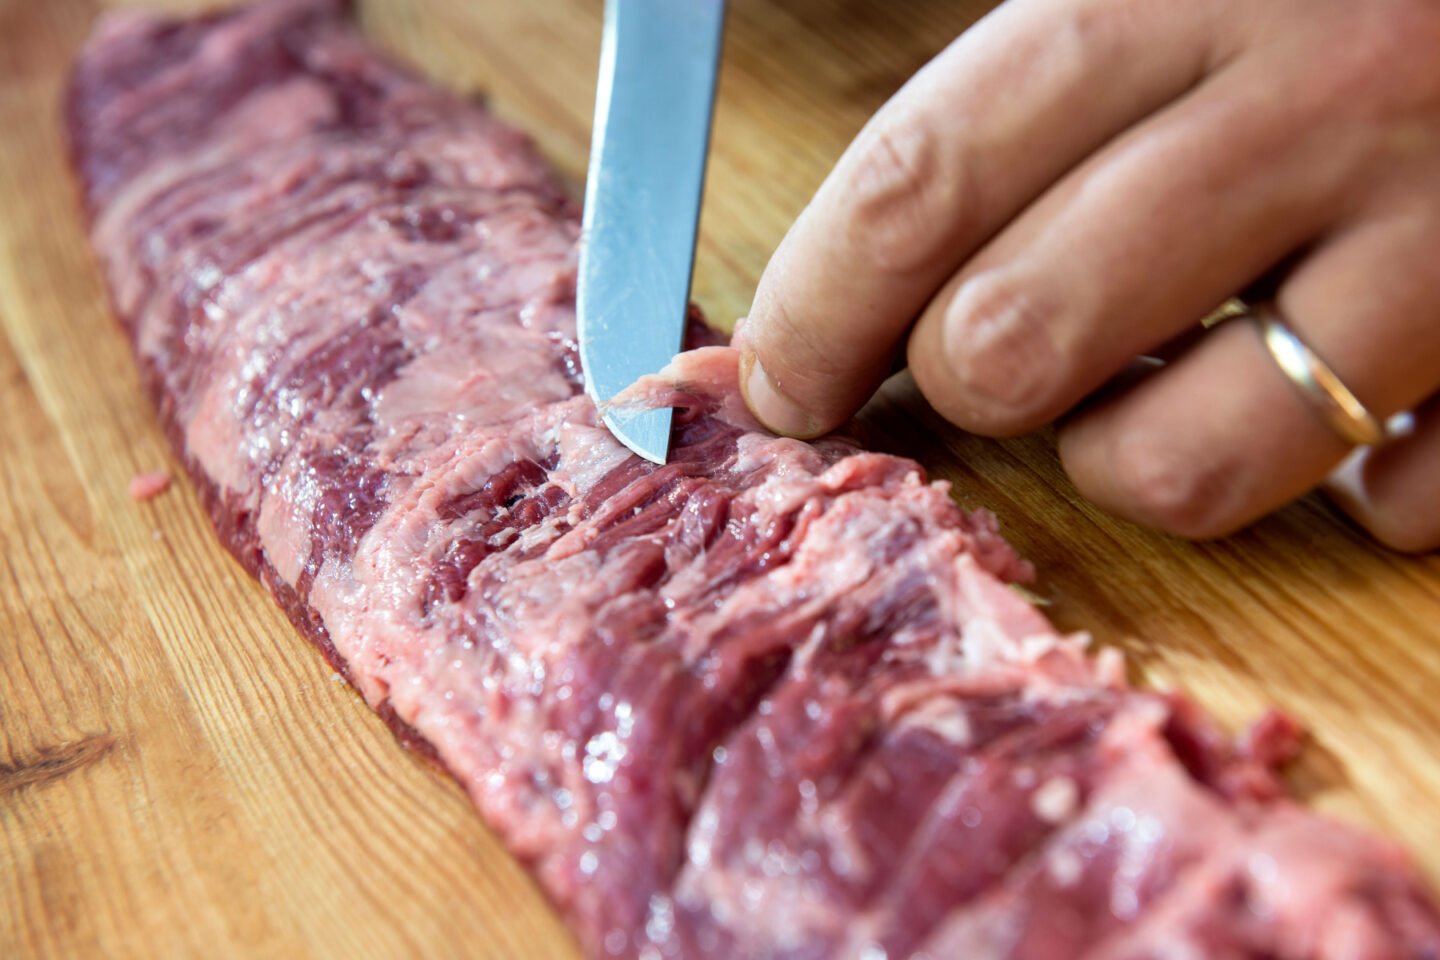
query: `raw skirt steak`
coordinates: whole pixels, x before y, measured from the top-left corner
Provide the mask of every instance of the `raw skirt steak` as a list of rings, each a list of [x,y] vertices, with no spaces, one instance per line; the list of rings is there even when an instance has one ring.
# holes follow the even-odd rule
[[[864,452],[842,439],[805,444],[760,432],[736,399],[736,355],[720,346],[690,352],[631,399],[680,405],[674,461],[659,469],[631,456],[605,433],[581,390],[574,339],[575,207],[524,139],[475,104],[438,90],[378,56],[330,0],[273,0],[188,21],[130,12],[105,19],[77,63],[66,116],[99,258],[156,404],[226,544],[399,734],[443,762],[538,881],[591,956],[852,958],[1440,958],[1440,916],[1408,859],[1393,846],[1309,814],[1285,797],[1272,768],[1292,750],[1293,729],[1272,717],[1234,745],[1181,698],[1129,689],[1116,654],[1087,655],[1083,638],[1059,635],[1009,584],[1029,575],[984,512],[965,514],[911,461]]]

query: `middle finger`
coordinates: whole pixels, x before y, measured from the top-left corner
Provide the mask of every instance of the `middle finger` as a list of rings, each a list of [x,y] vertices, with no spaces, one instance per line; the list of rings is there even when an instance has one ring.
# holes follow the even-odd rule
[[[1075,170],[1005,230],[952,279],[923,315],[910,341],[909,363],[922,392],[946,418],[976,433],[1009,436],[1053,420],[1112,377],[1136,356],[1171,339],[1324,229],[1344,203],[1360,150],[1347,151],[1326,120],[1323,99],[1299,84],[1289,92],[1277,80],[1275,62],[1259,57],[1235,63],[1177,103],[1134,129]]]

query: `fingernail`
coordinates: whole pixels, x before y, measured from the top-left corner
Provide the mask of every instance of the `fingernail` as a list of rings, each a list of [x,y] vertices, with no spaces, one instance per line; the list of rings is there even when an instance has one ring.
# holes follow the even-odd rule
[[[742,393],[752,413],[768,429],[777,434],[808,439],[824,433],[823,428],[802,408],[782,392],[765,370],[754,351],[748,348],[743,351],[741,359],[740,378]]]

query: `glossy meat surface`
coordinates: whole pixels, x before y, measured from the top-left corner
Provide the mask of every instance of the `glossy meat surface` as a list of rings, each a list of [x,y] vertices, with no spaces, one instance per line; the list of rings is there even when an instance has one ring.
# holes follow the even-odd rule
[[[270,0],[232,13],[183,22],[131,11],[105,19],[77,64],[66,116],[101,265],[160,412],[227,544],[378,711],[448,767],[595,956],[1092,958],[1432,958],[1440,956],[1440,919],[1405,856],[1388,845],[1312,816],[1285,799],[1271,766],[1291,750],[1295,731],[1276,717],[1233,746],[1182,699],[1130,690],[1118,659],[1058,633],[1007,584],[1030,575],[985,513],[965,514],[910,461],[863,452],[841,438],[807,445],[760,432],[735,396],[735,354],[722,346],[692,351],[627,401],[681,406],[673,461],[658,469],[630,455],[601,429],[579,383],[574,338],[575,209],[526,140],[475,105],[436,89],[378,56],[329,0]]]

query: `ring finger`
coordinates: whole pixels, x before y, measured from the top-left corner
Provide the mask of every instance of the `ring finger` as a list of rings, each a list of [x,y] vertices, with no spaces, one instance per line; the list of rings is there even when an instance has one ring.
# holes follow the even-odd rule
[[[1253,323],[1232,321],[1219,327],[1169,367],[1125,393],[1084,412],[1060,431],[1060,452],[1066,468],[1083,494],[1115,513],[1192,538],[1227,534],[1320,484],[1350,450],[1269,356]],[[1283,284],[1277,296],[1279,312],[1372,412],[1381,417],[1416,406],[1440,389],[1440,290],[1430,276],[1440,250],[1440,211],[1412,209],[1373,217],[1323,243]]]

